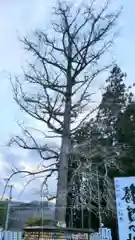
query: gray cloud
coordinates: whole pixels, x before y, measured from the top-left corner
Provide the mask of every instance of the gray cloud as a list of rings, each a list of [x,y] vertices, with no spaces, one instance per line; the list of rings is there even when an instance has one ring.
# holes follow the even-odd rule
[[[36,152],[30,151],[24,151],[20,149],[16,148],[9,148],[0,152],[0,169],[1,173],[0,182],[0,195],[2,195],[4,187],[4,183],[3,179],[9,177],[12,172],[13,166],[13,165],[21,170],[27,170],[31,171],[35,170],[41,160]],[[32,200],[41,198],[40,197],[40,190],[42,182],[44,179],[45,175],[41,174],[38,178],[34,180],[24,189],[28,181],[32,179],[31,177],[25,177],[24,179],[24,174],[18,174],[20,175],[16,175],[11,179],[10,184],[14,184],[13,193],[13,198],[17,198],[28,201],[28,199]],[[50,194],[54,194],[56,191],[56,177],[55,175],[48,181],[49,191]],[[6,195],[7,196],[8,194],[8,190],[7,188]]]

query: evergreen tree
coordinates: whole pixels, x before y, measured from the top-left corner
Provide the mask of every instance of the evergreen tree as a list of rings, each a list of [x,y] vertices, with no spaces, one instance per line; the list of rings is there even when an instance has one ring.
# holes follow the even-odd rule
[[[122,146],[122,148],[126,155],[122,156],[121,161],[122,161],[124,170],[123,175],[126,176],[134,176],[135,174],[135,102],[131,101],[127,106],[125,111],[121,113],[118,119],[116,127],[117,127],[117,140]]]
[[[102,130],[102,141],[104,140],[106,145],[111,145],[116,144],[116,122],[120,113],[125,109],[129,97],[128,95],[126,86],[124,82],[126,75],[126,74],[122,72],[120,68],[116,65],[115,65],[112,70],[109,77],[106,81],[107,85],[102,96],[102,98],[101,102],[99,106],[99,110],[97,115],[97,119]]]
[[[90,144],[91,151],[95,150],[96,154],[93,155],[92,158],[90,156],[90,161],[92,161],[97,165],[99,165],[98,169],[100,173],[100,190],[108,194],[107,186],[105,186],[104,178],[105,172],[105,161],[109,161],[106,162],[108,169],[107,173],[109,177],[111,185],[111,179],[118,174],[122,174],[119,171],[119,163],[125,158],[122,155],[123,148],[122,135],[122,127],[118,134],[119,125],[121,125],[121,121],[123,121],[122,118],[125,118],[125,115],[129,107],[129,103],[131,103],[132,95],[131,93],[128,93],[128,89],[124,82],[126,76],[116,64],[112,70],[109,77],[106,81],[107,86],[106,87],[103,94],[97,115],[96,117],[89,122],[84,124],[82,128],[78,130],[74,138],[75,144],[82,146],[83,144],[86,145],[86,149]],[[113,210],[106,201],[109,200],[101,197],[100,202],[101,205],[104,209],[106,206],[115,212],[115,207],[113,202]],[[116,222],[112,216],[110,224],[106,215],[104,215],[104,221],[110,226],[114,225],[114,229],[116,229]],[[84,227],[87,227],[89,212],[86,208],[83,212],[86,213],[82,215],[85,215],[83,223]],[[94,215],[90,214],[91,216],[91,222],[95,224],[93,224],[93,228],[97,228],[98,222],[96,218],[94,212]],[[80,220],[81,208],[74,216],[74,221],[77,225]],[[70,206],[71,208],[74,196],[74,192],[72,188],[68,196],[68,200],[70,201]],[[70,168],[69,169],[70,180],[71,176],[78,165],[76,161],[76,166],[72,166],[72,173],[71,175]],[[78,186],[78,182],[73,182],[78,188],[78,194],[81,184],[82,180],[81,178]],[[96,204],[93,200],[92,205],[96,207],[97,212],[97,201]],[[69,204],[67,207],[67,211],[69,214]],[[114,161],[113,166],[111,166],[111,161]],[[115,161],[118,164],[114,165]]]

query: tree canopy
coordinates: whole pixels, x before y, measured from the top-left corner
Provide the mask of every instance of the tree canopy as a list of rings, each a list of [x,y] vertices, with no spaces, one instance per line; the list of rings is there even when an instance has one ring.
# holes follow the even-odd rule
[[[95,117],[89,121],[85,122],[82,127],[78,129],[73,139],[73,143],[76,148],[78,147],[78,156],[72,157],[69,169],[69,184],[71,184],[71,177],[72,179],[72,186],[67,198],[67,224],[70,225],[72,220],[74,226],[82,227],[83,226],[88,227],[89,220],[94,229],[98,228],[101,221],[107,226],[112,228],[116,235],[116,210],[114,189],[113,180],[115,176],[131,176],[135,174],[135,147],[134,143],[135,139],[135,108],[134,97],[132,87],[125,85],[126,74],[122,72],[118,65],[114,65],[113,69],[111,70],[110,75],[106,81],[106,85]],[[81,218],[83,223],[79,223]]]
[[[112,45],[115,34],[114,27],[120,12],[119,10],[114,12],[111,9],[110,1],[108,0],[99,8],[96,7],[95,1],[91,0],[87,5],[83,5],[76,7],[72,4],[61,1],[57,3],[53,13],[54,18],[51,25],[51,34],[41,29],[36,31],[32,40],[25,37],[22,41],[26,50],[34,57],[34,61],[29,64],[27,71],[23,70],[23,78],[17,77],[13,83],[14,99],[23,111],[33,118],[41,122],[52,131],[52,138],[56,137],[61,139],[61,143],[60,148],[48,145],[46,141],[48,137],[44,131],[40,131],[44,140],[43,144],[39,143],[37,139],[29,129],[22,127],[24,136],[16,136],[11,139],[10,145],[15,144],[22,148],[37,151],[43,161],[47,161],[47,165],[40,164],[41,168],[34,172],[26,171],[15,168],[9,180],[16,174],[21,173],[26,173],[31,176],[37,176],[42,173],[45,174],[42,186],[46,184],[47,180],[54,172],[58,172],[58,179],[55,217],[57,225],[65,224],[65,220],[67,199],[68,189],[67,190],[69,160],[72,150],[72,137],[83,123],[91,114],[95,109],[90,110],[86,113],[85,108],[89,106],[93,92],[90,91],[92,84],[100,74],[109,68],[111,64],[106,61],[104,56]],[[36,137],[39,132],[38,130]]]

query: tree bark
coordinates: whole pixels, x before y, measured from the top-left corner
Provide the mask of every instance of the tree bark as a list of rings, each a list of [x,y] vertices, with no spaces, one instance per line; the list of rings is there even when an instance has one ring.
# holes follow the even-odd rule
[[[65,226],[65,217],[66,213],[67,197],[67,182],[68,164],[68,157],[70,150],[70,140],[67,135],[62,139],[61,154],[59,167],[58,178],[57,192],[55,216],[56,223],[61,225],[61,224]]]
[[[57,225],[66,226],[66,222],[65,220],[66,216],[67,196],[68,186],[67,188],[68,180],[68,167],[69,155],[71,151],[71,140],[70,133],[71,113],[71,108],[72,90],[72,86],[71,67],[71,62],[69,59],[67,69],[67,83],[65,99],[65,103],[64,120],[63,132],[61,146],[60,157],[58,175],[57,194],[56,203],[55,216],[55,220]],[[72,53],[71,44],[69,44],[69,55],[71,56]]]

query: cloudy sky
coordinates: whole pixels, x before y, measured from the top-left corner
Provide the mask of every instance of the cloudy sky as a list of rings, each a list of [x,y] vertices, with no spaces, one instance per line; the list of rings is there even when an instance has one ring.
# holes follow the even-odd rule
[[[49,21],[52,4],[56,4],[54,0],[5,0],[4,1],[0,0],[0,85],[0,107],[1,111],[0,122],[0,189],[0,195],[2,194],[4,183],[3,179],[9,176],[13,164],[24,169],[33,169],[39,161],[38,155],[32,152],[25,152],[15,148],[10,149],[5,146],[12,135],[19,132],[19,129],[17,125],[17,121],[24,120],[26,124],[30,124],[31,126],[38,127],[37,123],[28,118],[25,114],[21,112],[13,100],[12,92],[9,79],[9,74],[13,76],[21,74],[21,67],[26,65],[28,57],[25,51],[24,53],[23,47],[18,40],[19,36],[28,36],[33,32],[35,28],[42,26],[46,27]],[[119,36],[117,39],[112,53],[117,62],[123,70],[127,72],[128,77],[127,80],[131,83],[135,81],[134,76],[135,37],[135,18],[134,14],[135,4],[134,0],[126,1],[128,0],[117,0],[118,5],[123,5],[123,12],[119,20],[120,32]],[[38,180],[29,186],[21,197],[24,200],[31,200],[39,198],[39,195],[35,193],[39,186],[42,180]],[[23,187],[24,179],[15,177],[12,181],[14,185],[13,192],[13,198],[17,199]],[[56,186],[54,178],[50,180],[49,185],[52,193],[55,192]]]

